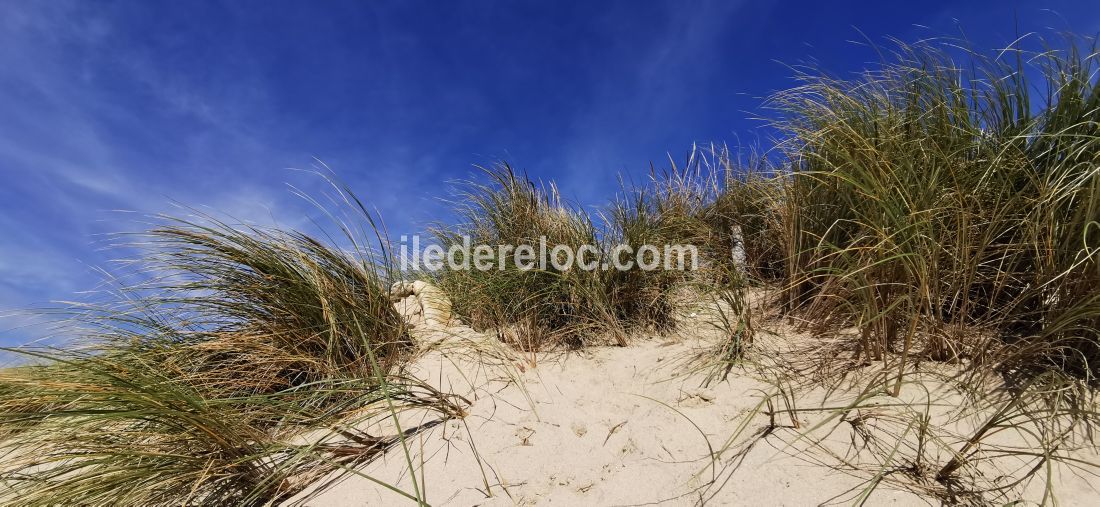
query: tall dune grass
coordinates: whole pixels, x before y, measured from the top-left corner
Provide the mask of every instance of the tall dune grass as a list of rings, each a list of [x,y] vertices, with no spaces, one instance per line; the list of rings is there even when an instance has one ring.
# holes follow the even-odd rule
[[[132,264],[134,271],[104,304],[76,306],[71,311],[81,333],[64,349],[10,349],[30,359],[27,365],[0,371],[0,495],[5,503],[25,505],[86,504],[170,505],[189,504],[269,504],[289,497],[310,483],[405,442],[397,415],[406,409],[426,409],[443,418],[461,415],[460,402],[400,373],[412,346],[404,323],[387,297],[389,267],[382,252],[367,249],[357,231],[372,231],[372,217],[350,194],[336,187],[362,223],[338,222],[354,250],[348,253],[303,234],[227,224],[207,216],[192,220],[168,219],[135,243],[145,255]],[[367,435],[356,423],[390,419],[395,426],[392,434]],[[422,502],[421,491],[402,493]]]
[[[826,326],[856,325],[862,333],[857,352],[868,360],[881,360],[887,352],[900,353],[903,365],[912,357],[987,362],[1060,369],[1090,378],[1095,376],[1100,324],[1100,265],[1098,261],[1100,206],[1100,89],[1096,85],[1096,47],[1081,49],[1072,40],[1069,49],[1029,53],[1012,48],[993,58],[968,53],[966,66],[955,63],[942,46],[931,43],[899,48],[896,61],[851,81],[804,74],[802,86],[778,94],[771,103],[786,116],[778,125],[789,134],[788,156],[793,162],[783,204],[791,212],[787,219],[789,307]]]
[[[613,332],[616,323],[609,307],[608,295],[598,274],[577,269],[559,270],[549,264],[521,270],[509,252],[503,260],[496,257],[497,245],[530,245],[538,249],[543,237],[548,252],[558,245],[565,245],[575,252],[583,245],[600,244],[596,228],[588,215],[565,205],[553,185],[542,187],[505,164],[483,171],[487,183],[466,182],[460,192],[456,209],[461,223],[449,226],[437,226],[433,233],[445,250],[462,243],[463,237],[468,237],[474,247],[485,245],[493,250],[492,269],[444,269],[432,275],[435,281],[450,297],[455,312],[479,329],[496,329],[506,341],[531,351],[562,344],[576,346]]]
[[[564,244],[576,252],[581,245],[592,245],[596,250],[594,261],[603,269],[558,269],[550,265],[531,270],[519,269],[510,258],[492,258],[492,264],[505,269],[444,269],[432,276],[451,298],[455,311],[476,327],[498,329],[507,341],[531,350],[557,345],[577,346],[605,342],[625,344],[631,335],[648,332],[665,333],[677,327],[677,310],[686,290],[712,290],[716,285],[695,283],[702,274],[686,270],[613,269],[612,255],[627,256],[614,248],[626,244],[636,253],[641,245],[681,244],[699,247],[705,273],[728,273],[733,238],[729,221],[734,219],[719,200],[719,168],[703,167],[702,149],[683,170],[673,167],[668,173],[654,174],[649,183],[638,187],[624,187],[621,195],[596,216],[564,204],[553,183],[542,187],[505,164],[485,171],[489,183],[466,183],[458,201],[459,224],[435,229],[436,237],[445,249],[460,243],[463,237],[470,237],[472,245],[536,245],[545,237],[547,251]],[[743,290],[741,277],[709,278],[725,289]]]
[[[801,74],[802,85],[775,95],[770,102],[780,116],[774,124],[786,135],[776,162],[784,170],[750,191],[768,199],[782,254],[781,305],[786,314],[823,335],[852,337],[844,347],[871,382],[855,401],[785,410],[830,414],[824,423],[797,433],[796,441],[814,442],[813,432],[827,425],[850,424],[862,440],[849,455],[872,449],[876,463],[855,465],[848,456],[833,455],[837,467],[871,477],[855,501],[862,502],[883,482],[894,482],[954,502],[1016,501],[1020,488],[1035,479],[1044,483],[1042,503],[1056,502],[1054,469],[1094,474],[1100,465],[1072,454],[1077,448],[1094,446],[1091,435],[1098,418],[1094,390],[1100,356],[1100,137],[1099,57],[1095,41],[1070,37],[1056,49],[1005,49],[992,57],[962,50],[959,41],[930,41],[911,46],[900,45],[881,66],[854,79],[838,79],[814,73]],[[921,382],[939,374],[920,363],[941,360],[959,365],[944,381],[968,402],[941,421],[928,412],[939,407],[880,399],[928,389]],[[777,375],[775,398],[795,398],[789,371]],[[847,359],[832,347],[816,363],[826,370]],[[1025,445],[1006,444],[997,434],[1015,432]],[[877,407],[900,406],[898,413],[889,415]]]

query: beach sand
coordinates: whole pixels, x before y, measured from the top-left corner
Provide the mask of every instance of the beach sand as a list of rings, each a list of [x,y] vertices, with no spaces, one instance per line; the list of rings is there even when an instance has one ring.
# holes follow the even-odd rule
[[[410,367],[410,372],[443,391],[459,394],[472,402],[463,420],[450,420],[415,434],[406,443],[410,459],[399,445],[357,471],[411,494],[414,489],[409,463],[416,469],[416,488],[432,505],[809,505],[857,503],[868,484],[877,484],[865,505],[940,505],[941,499],[921,493],[919,481],[897,474],[876,478],[880,456],[852,444],[859,441],[855,424],[833,422],[815,429],[827,416],[821,412],[799,412],[797,431],[787,413],[765,416],[764,394],[776,391],[772,384],[736,367],[725,381],[702,387],[704,376],[696,359],[712,355],[716,335],[700,322],[684,328],[700,332],[637,341],[626,347],[598,347],[533,356],[501,346],[494,338],[461,325],[420,324],[414,332],[425,350]],[[347,474],[339,480],[305,490],[289,503],[315,506],[398,505],[413,502],[365,477]],[[1100,495],[1085,478],[1067,474],[1056,479],[1061,505],[1095,505]],[[797,343],[808,337],[792,333],[759,333],[775,354],[797,354]],[[930,380],[920,389],[905,388],[900,398],[884,400],[884,406],[899,400],[918,402],[936,388]],[[794,403],[801,408],[822,404],[824,389],[807,388]],[[1035,502],[1043,497],[1042,481],[1035,481],[1013,493]],[[965,401],[950,391],[935,395],[946,411]],[[409,412],[402,417],[404,427],[428,422]],[[877,419],[866,409],[856,415],[864,420]],[[889,417],[881,417],[882,430],[889,430]],[[830,393],[829,400],[844,399],[844,393]]]

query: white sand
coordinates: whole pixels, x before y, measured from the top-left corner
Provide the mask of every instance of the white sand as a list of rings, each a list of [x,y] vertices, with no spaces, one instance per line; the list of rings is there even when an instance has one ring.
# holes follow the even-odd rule
[[[853,425],[839,424],[815,450],[791,428],[776,428],[769,436],[758,435],[770,425],[768,416],[752,415],[771,386],[735,369],[726,381],[701,390],[702,374],[685,374],[694,363],[690,359],[711,345],[706,336],[644,340],[624,348],[602,347],[579,352],[539,355],[537,367],[530,368],[530,356],[499,347],[488,337],[463,327],[420,326],[415,333],[433,348],[412,365],[412,373],[443,390],[458,393],[473,401],[465,420],[453,420],[420,433],[409,442],[419,488],[432,505],[642,505],[660,502],[667,505],[790,505],[853,504],[874,473],[846,472],[824,450],[832,450],[848,461],[874,461],[874,456],[852,456]],[[413,502],[361,476],[347,476],[333,484],[304,492],[291,503],[311,506],[399,505]],[[401,448],[396,448],[358,471],[412,494],[409,465]],[[866,505],[939,505],[941,501],[887,481],[879,483]],[[1100,494],[1083,478],[1068,476],[1059,479],[1061,505],[1100,505]],[[822,416],[809,412],[799,416],[803,431],[813,426]],[[1034,502],[1042,498],[1042,487],[1033,485],[1020,493]],[[729,447],[726,442],[744,423],[744,430]],[[790,425],[789,416],[778,416],[777,425]]]

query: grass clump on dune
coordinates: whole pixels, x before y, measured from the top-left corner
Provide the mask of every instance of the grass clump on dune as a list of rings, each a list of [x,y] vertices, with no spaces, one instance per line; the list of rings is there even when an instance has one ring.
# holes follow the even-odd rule
[[[187,376],[191,372],[207,377],[232,380],[225,386],[231,394],[266,393],[337,377],[373,378],[401,363],[412,347],[405,324],[390,303],[386,279],[369,257],[356,258],[302,234],[252,228],[244,232],[224,225],[202,225],[191,222],[177,222],[149,233],[147,244],[154,249],[141,262],[158,277],[128,291],[154,295],[139,299],[144,306],[153,303],[162,314],[168,308],[183,326],[159,330],[161,313],[132,330],[108,336],[141,346]],[[249,384],[242,383],[245,378],[235,370],[248,369]],[[210,375],[222,368],[229,370],[220,375]]]
[[[711,274],[721,271],[710,264],[729,268],[730,232],[716,238],[716,191],[707,185],[713,180],[684,174],[676,168],[644,187],[625,189],[622,197],[609,205],[596,221],[586,212],[564,205],[554,185],[540,186],[506,165],[485,171],[489,184],[467,183],[459,199],[460,224],[436,228],[436,238],[445,251],[469,238],[475,250],[480,244],[493,251],[487,262],[493,269],[443,269],[433,274],[434,280],[450,296],[455,312],[480,329],[498,329],[504,340],[533,351],[554,345],[579,346],[595,343],[625,344],[629,336],[646,332],[667,333],[678,323],[677,309],[685,289],[711,291],[715,284],[698,284],[693,262]],[[510,249],[500,258],[497,245],[543,247],[550,259],[556,246],[565,246],[578,255],[587,246],[584,261],[595,267],[591,270],[574,263],[570,269],[560,269],[551,263],[529,267],[517,265]],[[660,248],[658,269],[641,269],[638,256],[643,244]],[[667,260],[664,245],[702,246],[697,255],[674,251]],[[743,291],[740,277],[719,280],[728,289]],[[694,160],[688,165],[699,171]],[[665,269],[666,262],[675,269]]]
[[[740,160],[725,146],[692,146],[682,167],[672,162],[667,170],[651,172],[647,183],[625,192],[628,197],[612,206],[614,230],[621,231],[623,237],[638,236],[653,244],[693,244],[700,250],[701,268],[694,279],[705,281],[735,270],[759,282],[775,281],[782,272],[783,264],[782,244],[778,236],[782,224],[778,209],[782,190],[782,180],[776,178],[778,171],[767,158],[753,154],[747,162]]]
[[[1096,86],[1097,55],[1075,49],[1030,54],[1010,49],[997,60],[971,54],[972,70],[961,69],[941,49],[927,44],[899,50],[898,61],[852,82],[807,76],[804,86],[777,95],[774,104],[788,115],[782,125],[790,135],[791,158],[795,161],[785,199],[795,215],[790,218],[789,304],[817,321],[857,326],[860,330],[859,354],[877,361],[887,350],[939,359],[1005,360],[989,356],[996,350],[1009,351],[1015,358],[1093,378],[1100,337],[1098,237],[1095,233],[1100,217],[1100,87]],[[973,339],[979,329],[991,329],[1004,347]],[[1045,95],[1038,102],[1032,99],[1035,88]],[[1027,78],[1038,74],[1038,84]]]
[[[435,236],[445,252],[468,237],[475,250],[479,245],[491,249],[490,269],[451,269],[447,266],[433,275],[436,282],[450,297],[455,311],[477,329],[498,329],[505,341],[531,351],[555,345],[579,346],[609,335],[621,338],[605,281],[598,272],[576,269],[558,269],[549,261],[539,264],[540,247],[549,253],[560,244],[577,253],[583,245],[600,245],[597,229],[588,215],[565,205],[553,185],[543,188],[505,164],[485,171],[488,183],[467,183],[459,195],[459,225],[435,228]],[[528,244],[536,250],[533,265],[516,265],[514,251],[500,252],[497,245],[519,246]],[[603,262],[603,251],[588,253],[590,261]]]
[[[362,247],[353,225],[340,223],[355,249],[350,253],[326,245],[304,234],[230,225],[205,217],[200,221],[167,220],[139,242],[146,255],[134,263],[141,281],[121,287],[107,305],[77,307],[80,340],[66,349],[11,349],[29,358],[32,364],[0,371],[0,453],[4,503],[27,505],[82,504],[176,505],[181,504],[270,504],[289,497],[313,481],[367,459],[405,439],[397,414],[415,408],[437,413],[437,419],[460,415],[458,401],[400,373],[412,346],[405,325],[388,299],[388,269],[382,256]],[[390,434],[368,435],[357,423],[392,419]],[[366,226],[373,224],[361,206],[356,206]],[[402,493],[419,500],[420,490]]]
[[[644,286],[667,297],[646,297],[646,292],[635,291],[630,299],[641,312],[657,313],[666,326],[663,330],[672,330],[678,323],[678,305],[707,302],[707,325],[716,325],[724,336],[719,352],[719,377],[725,377],[733,365],[742,359],[753,339],[746,290],[750,284],[772,279],[773,264],[780,258],[771,235],[775,220],[771,197],[776,187],[757,167],[747,168],[733,160],[728,148],[712,146],[704,148],[694,146],[682,168],[674,164],[664,172],[652,171],[646,184],[624,191],[625,196],[610,207],[611,243],[630,245],[636,250],[641,245],[689,245],[695,248],[697,266],[690,270],[629,271],[609,274],[623,278],[638,277],[648,281]]]
[[[773,209],[765,214],[780,232],[782,311],[829,340],[817,368],[867,373],[871,382],[856,400],[797,410],[830,414],[826,421],[851,423],[866,449],[879,449],[863,499],[883,481],[908,484],[952,502],[1010,500],[1033,479],[1045,480],[1043,502],[1053,501],[1053,468],[1094,474],[1098,466],[1071,453],[1091,443],[1090,431],[1099,418],[1094,393],[1100,349],[1100,106],[1095,43],[1069,38],[1065,49],[1030,52],[1015,47],[999,52],[996,59],[965,51],[965,66],[950,57],[963,45],[954,40],[898,47],[891,61],[850,81],[803,73],[801,86],[776,94],[770,103],[782,116],[774,123],[786,137],[780,146],[783,172],[755,191]],[[929,361],[953,363],[956,372],[943,380],[965,405],[941,407],[935,399],[923,407],[884,399],[928,389],[918,381],[938,369],[925,367]],[[777,397],[792,398],[790,377],[776,381]],[[1019,435],[1019,445],[1006,444],[1001,435],[1007,431]],[[865,413],[874,414],[876,430],[866,423]],[[900,404],[895,414],[879,407]],[[809,434],[824,422],[797,438],[813,441]]]

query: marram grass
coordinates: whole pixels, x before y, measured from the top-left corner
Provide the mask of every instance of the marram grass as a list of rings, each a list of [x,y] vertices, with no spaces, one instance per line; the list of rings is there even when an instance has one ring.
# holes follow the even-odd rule
[[[1090,379],[1096,374],[1100,318],[1100,266],[1098,262],[1100,206],[1100,89],[1096,84],[1098,54],[1071,39],[1069,49],[1032,53],[1010,48],[995,59],[969,53],[966,65],[954,63],[942,47],[929,43],[897,50],[897,60],[850,82],[806,75],[803,86],[777,94],[771,103],[785,115],[779,126],[787,132],[786,157],[791,161],[783,198],[787,209],[787,306],[822,324],[853,325],[862,330],[857,353],[869,360],[880,360],[887,352],[943,360],[1010,361],[1017,367],[1057,368]]]
[[[338,222],[355,248],[351,253],[328,246],[304,234],[230,225],[208,217],[188,221],[168,219],[138,241],[145,256],[134,264],[136,280],[117,289],[105,305],[71,308],[81,336],[65,349],[10,349],[28,359],[28,365],[0,370],[0,499],[11,505],[149,505],[214,504],[255,505],[278,503],[335,472],[355,473],[351,467],[396,445],[404,445],[405,431],[397,423],[400,412],[412,409],[434,411],[436,420],[460,415],[462,402],[400,373],[412,347],[407,330],[388,298],[388,267],[379,253],[365,249],[347,222]],[[369,435],[357,429],[357,424],[393,419],[394,434]],[[339,193],[369,228],[372,217],[338,186]],[[414,481],[414,491],[400,493],[422,503],[423,498]]]
[[[1095,475],[1099,465],[1070,453],[1075,449],[1094,447],[1091,434],[1098,415],[1094,391],[1100,358],[1100,100],[1095,41],[1069,37],[1061,49],[1026,51],[1015,46],[990,57],[965,50],[961,64],[951,58],[964,46],[956,41],[930,41],[913,46],[900,45],[880,67],[847,81],[805,72],[801,86],[775,94],[769,104],[780,114],[775,124],[785,136],[773,161],[780,174],[758,191],[763,195],[778,195],[771,212],[784,253],[778,305],[784,314],[820,335],[852,337],[845,347],[832,347],[816,361],[822,371],[847,362],[851,373],[872,372],[863,395],[852,401],[800,409],[785,403],[788,413],[815,411],[830,414],[823,425],[798,432],[797,440],[813,441],[812,432],[824,425],[852,424],[863,440],[851,450],[872,450],[876,463],[855,465],[845,456],[832,456],[829,463],[851,473],[868,472],[869,481],[854,501],[862,504],[879,485],[888,482],[942,498],[946,502],[1013,502],[1020,487],[1036,481],[1044,485],[1041,503],[1057,503],[1055,469]],[[930,426],[934,400],[888,421],[867,421],[861,414],[889,403],[881,399],[926,388],[912,379],[927,378],[929,361],[954,362],[958,373],[944,380],[970,402],[940,426]],[[796,399],[790,370],[773,364],[767,377],[777,388],[767,399]],[[1026,445],[1009,448],[993,436],[1005,432],[1019,434]],[[991,476],[988,465],[1014,461],[1016,468]],[[956,424],[969,417],[979,420],[960,430]]]

